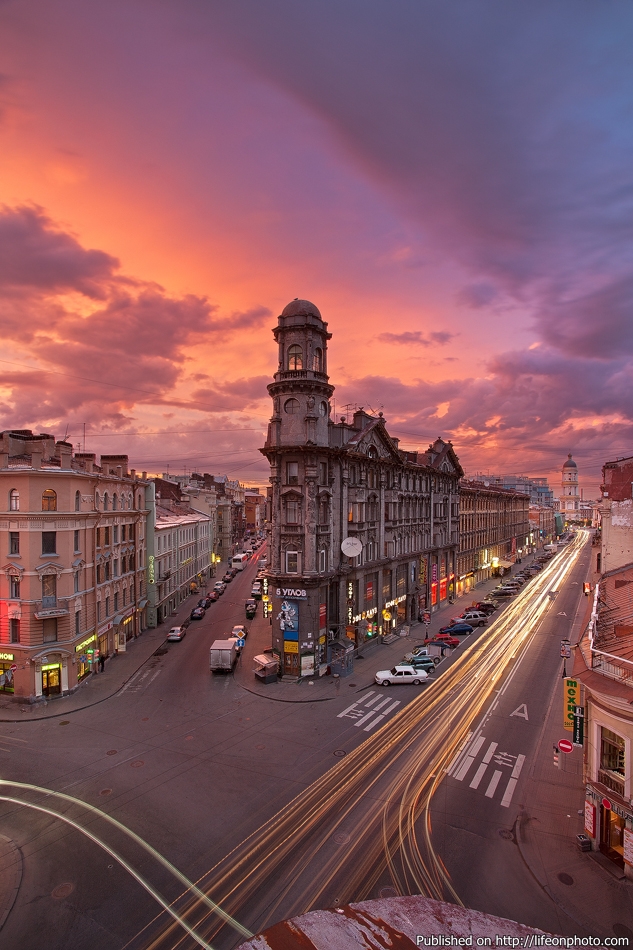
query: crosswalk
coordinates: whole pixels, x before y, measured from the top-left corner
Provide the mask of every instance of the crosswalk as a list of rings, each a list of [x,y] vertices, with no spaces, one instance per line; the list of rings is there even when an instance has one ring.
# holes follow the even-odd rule
[[[355,702],[337,715],[337,718],[349,718],[357,720],[354,724],[357,728],[362,727],[364,732],[369,732],[378,725],[401,704],[401,701],[391,701],[390,697],[384,698],[382,693],[372,690],[367,693],[363,699]]]
[[[160,669],[153,671],[151,667],[144,670],[142,668],[121,688],[120,693],[127,691],[134,693],[139,692],[148,687],[160,673]]]
[[[509,807],[525,761],[525,755],[498,751],[498,743],[490,741],[469,783],[470,789],[477,790],[485,787],[484,796],[493,799],[501,780],[510,773],[509,777],[503,788],[500,803],[502,807]],[[466,779],[487,741],[485,735],[479,734],[470,738],[465,747],[461,750],[447,769],[447,773],[459,782]],[[485,776],[488,784],[481,785]]]

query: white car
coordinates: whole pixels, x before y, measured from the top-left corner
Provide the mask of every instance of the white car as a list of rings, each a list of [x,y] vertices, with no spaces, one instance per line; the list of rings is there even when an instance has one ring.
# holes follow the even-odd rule
[[[428,675],[424,670],[417,670],[410,666],[398,665],[390,670],[377,672],[375,676],[375,682],[379,685],[386,685],[402,683],[412,683],[417,686],[426,679]]]

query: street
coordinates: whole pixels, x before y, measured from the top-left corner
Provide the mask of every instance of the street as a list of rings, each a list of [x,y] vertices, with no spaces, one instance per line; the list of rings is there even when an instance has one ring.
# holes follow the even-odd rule
[[[370,675],[318,697],[325,701],[277,702],[240,687],[237,677],[212,677],[208,670],[208,645],[241,622],[255,567],[238,575],[202,621],[192,621],[185,639],[153,657],[114,698],[67,717],[2,726],[3,780],[55,790],[80,802],[3,783],[3,833],[20,847],[25,867],[17,901],[2,931],[7,945],[36,950],[44,938],[49,948],[196,946],[196,938],[183,930],[182,921],[215,947],[229,947],[274,921],[313,908],[376,896],[384,888],[448,899],[564,934],[579,931],[533,883],[509,835],[526,801],[524,792],[553,688],[560,674],[560,625],[573,615],[585,567],[581,542],[567,548],[490,626],[476,631],[424,686],[375,687]],[[268,645],[270,635],[260,613],[252,624],[242,663]],[[240,924],[228,924],[216,913],[214,901]],[[372,669],[382,668],[384,654],[377,653]],[[90,831],[92,840],[69,821]],[[462,758],[450,768],[462,746]]]

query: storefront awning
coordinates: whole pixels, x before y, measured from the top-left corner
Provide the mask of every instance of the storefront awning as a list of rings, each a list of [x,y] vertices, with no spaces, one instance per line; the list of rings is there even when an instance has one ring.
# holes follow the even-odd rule
[[[147,604],[149,599],[145,598],[139,602],[138,607],[139,609],[143,609]]]
[[[498,566],[507,569],[512,567],[512,562],[503,559],[499,559],[498,564]]]
[[[112,625],[116,626],[128,620],[132,620],[132,614],[128,613],[129,614],[120,614],[113,618]]]

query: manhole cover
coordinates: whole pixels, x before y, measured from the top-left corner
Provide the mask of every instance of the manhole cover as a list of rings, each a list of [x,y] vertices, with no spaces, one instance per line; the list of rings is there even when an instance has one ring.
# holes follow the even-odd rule
[[[503,839],[510,840],[514,840],[514,835],[512,830],[506,829],[500,829],[499,834]]]
[[[614,923],[612,926],[613,932],[617,937],[621,937],[628,938],[630,942],[633,938],[633,930],[625,925],[618,923]]]
[[[109,750],[105,753],[110,756],[116,754],[117,754],[117,750]]]
[[[68,882],[59,885],[53,890],[51,895],[54,899],[59,900],[67,898],[74,891],[75,885],[72,883]]]
[[[395,888],[388,886],[381,889],[379,893],[380,898],[388,898],[399,897],[398,893]]]
[[[59,725],[62,725],[61,726],[69,724],[70,721],[68,720],[63,720],[65,721],[61,721],[60,720]]]
[[[574,881],[573,877],[568,874],[564,872],[562,872],[557,875],[560,882],[568,886],[573,885]]]
[[[144,766],[144,760],[135,760],[130,763],[130,766],[134,768],[139,768],[143,766]]]
[[[349,683],[348,686],[351,688],[356,687],[357,684],[353,683]]]
[[[188,741],[193,740],[194,736],[193,735],[189,735],[185,737],[185,741]]]
[[[347,753],[343,750],[335,750],[333,754],[337,757],[344,757]]]
[[[106,796],[112,793],[112,789],[108,788],[105,789],[101,790],[100,793],[101,796]]]
[[[342,832],[338,832],[333,837],[335,842],[339,844],[345,844],[349,842],[350,838],[349,834]]]

